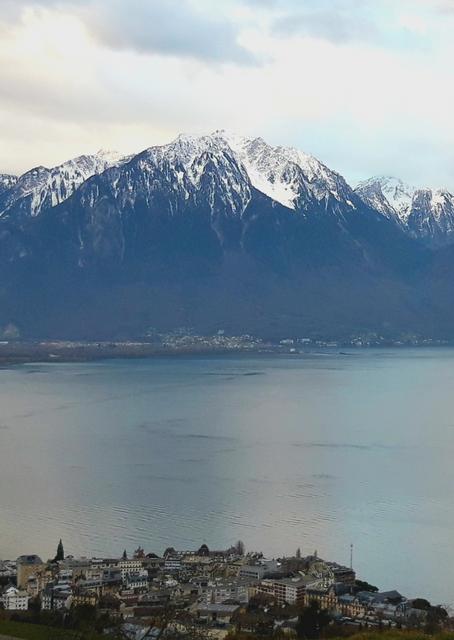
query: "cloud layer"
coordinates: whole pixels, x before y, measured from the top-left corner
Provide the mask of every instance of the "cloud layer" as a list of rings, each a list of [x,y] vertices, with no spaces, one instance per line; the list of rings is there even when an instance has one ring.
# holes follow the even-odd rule
[[[395,173],[416,184],[445,185],[454,190],[454,129],[451,122],[454,105],[453,58],[454,1],[434,0],[270,0],[129,0],[3,0],[0,18],[0,171],[20,172],[36,164],[54,164],[72,156],[106,146],[129,152],[167,141],[181,131],[204,132],[223,126],[248,135],[260,134],[272,142],[292,144],[315,154],[354,181],[378,173]]]

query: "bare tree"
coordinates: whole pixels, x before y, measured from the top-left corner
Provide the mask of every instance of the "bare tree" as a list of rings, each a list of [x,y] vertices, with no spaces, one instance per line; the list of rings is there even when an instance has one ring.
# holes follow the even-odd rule
[[[245,546],[243,541],[239,540],[238,540],[234,546],[235,551],[238,555],[243,556],[245,553]]]

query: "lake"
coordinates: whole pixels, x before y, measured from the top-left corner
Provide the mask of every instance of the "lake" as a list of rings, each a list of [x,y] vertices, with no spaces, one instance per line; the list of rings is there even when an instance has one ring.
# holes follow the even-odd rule
[[[248,549],[262,549],[268,557],[294,553],[298,546],[306,554],[317,550],[321,557],[349,564],[351,542],[354,546],[354,566],[359,576],[384,589],[396,588],[407,596],[422,595],[438,603],[454,603],[454,500],[454,349],[422,349],[359,350],[291,356],[229,356],[165,358],[73,364],[33,364],[0,370],[0,558],[13,558],[26,552],[52,557],[61,537],[67,554],[120,555],[125,547],[131,553],[138,545],[160,554],[166,547],[197,548],[204,542],[213,548],[225,548],[241,538]]]

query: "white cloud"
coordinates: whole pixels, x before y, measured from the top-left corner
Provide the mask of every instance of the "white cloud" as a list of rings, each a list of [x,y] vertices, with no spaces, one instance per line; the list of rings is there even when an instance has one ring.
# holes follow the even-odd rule
[[[3,19],[19,19],[22,9],[47,9],[67,11],[78,17],[100,42],[113,49],[124,49],[147,53],[157,53],[164,55],[179,56],[217,62],[234,62],[240,64],[256,63],[252,53],[237,43],[237,30],[233,21],[225,14],[221,20],[217,12],[210,11],[207,5],[201,4],[194,0],[119,0],[4,0]]]
[[[454,130],[451,123],[454,104],[452,19],[440,3],[420,0],[409,13],[407,0],[391,11],[389,0],[375,0],[373,16],[364,14],[340,36],[320,29],[320,24],[276,31],[276,18],[314,8],[314,2],[231,0],[217,3],[218,17],[212,15],[209,0],[192,0],[173,26],[170,15],[157,11],[155,2],[136,0],[129,5],[132,16],[121,33],[120,8],[127,5],[116,0],[85,0],[83,11],[68,0],[15,0],[4,13],[0,31],[0,149],[4,170],[22,171],[35,164],[51,164],[106,145],[128,153],[168,140],[181,131],[204,132],[221,126],[269,138],[271,142],[295,144],[317,155],[353,180],[374,173],[396,173],[410,181],[446,184],[454,190],[453,154]],[[355,0],[321,0],[324,18],[332,19],[341,5]],[[156,19],[148,35],[139,23],[151,5]],[[366,16],[372,26],[370,39],[361,27]],[[224,41],[216,29],[224,20],[228,27]],[[109,17],[105,10],[117,6],[117,15]],[[229,42],[234,43],[233,55],[225,55]],[[102,14],[106,16],[105,28],[99,27]],[[245,64],[251,60],[261,60],[261,64]]]

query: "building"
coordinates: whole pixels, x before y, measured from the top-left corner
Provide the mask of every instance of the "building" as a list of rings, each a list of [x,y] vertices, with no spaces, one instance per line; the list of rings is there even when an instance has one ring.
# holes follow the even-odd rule
[[[233,578],[217,578],[219,579],[209,580],[207,587],[202,587],[201,591],[207,604],[220,604],[228,600],[246,604],[249,600],[249,589],[251,581],[247,579]]]
[[[200,604],[196,610],[197,618],[211,622],[215,622],[223,624],[229,624],[233,615],[240,609],[239,605],[217,604]]]
[[[75,580],[80,577],[86,577],[86,574],[89,570],[92,565],[92,561],[87,558],[75,558],[68,555],[63,561],[59,563],[60,570],[70,571],[73,579]]]
[[[72,601],[72,591],[69,585],[62,584],[58,585],[48,584],[41,594],[41,610],[61,610],[65,608],[69,609]]]
[[[338,596],[338,600],[337,611],[343,615],[351,618],[364,617],[367,613],[367,606],[360,602],[357,597],[347,593]]]
[[[266,594],[272,596],[278,605],[289,604],[305,605],[305,595],[307,587],[315,582],[313,577],[309,576],[301,576],[297,578],[263,579],[256,588],[256,592]]]
[[[0,560],[0,578],[16,578],[17,572],[16,562],[11,561],[7,560],[3,561]]]
[[[1,601],[5,610],[14,611],[20,611],[28,610],[29,594],[25,591],[17,588],[13,586],[9,586],[4,589],[1,599]]]
[[[167,556],[165,559],[164,566],[164,570],[169,571],[177,571],[181,570],[182,566],[181,560],[179,557],[171,556]]]
[[[255,565],[242,565],[238,572],[238,577],[242,578],[246,578],[256,580],[261,580],[264,578],[266,571],[266,566],[261,564]]]
[[[35,572],[29,576],[27,582],[26,586],[26,590],[31,598],[37,597],[41,592],[49,583],[53,581],[55,577],[54,572],[50,567],[43,565],[42,568],[37,568]]]
[[[142,570],[135,572],[127,574],[124,579],[123,583],[126,589],[131,589],[135,591],[140,590],[147,590],[148,586],[148,572],[142,569]]]
[[[320,608],[325,609],[329,611],[333,611],[337,609],[338,602],[338,598],[334,590],[329,588],[327,589],[322,589],[314,587],[308,587],[305,594],[304,601],[305,605],[308,606],[314,601],[319,604]]]
[[[332,562],[328,562],[327,565],[331,570],[333,574],[334,580],[337,583],[341,583],[348,586],[355,586],[356,577],[356,573],[352,568],[348,567]]]
[[[139,572],[143,567],[143,563],[142,559],[137,558],[133,558],[129,559],[127,558],[122,558],[116,566],[117,566],[121,573],[121,578],[124,580],[127,574]]]
[[[19,589],[26,589],[30,577],[43,570],[45,566],[40,557],[34,554],[32,555],[24,555],[19,557],[16,562],[17,568],[17,585]]]
[[[84,591],[83,589],[75,588],[72,599],[72,606],[84,606],[86,605],[91,606],[96,606],[99,599],[98,595],[96,591]]]

